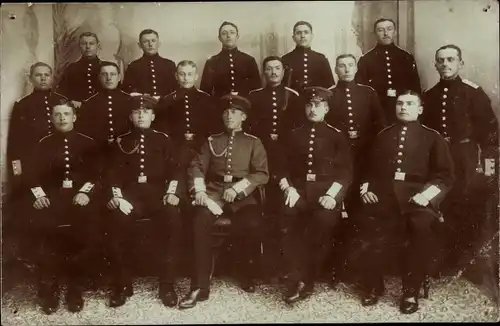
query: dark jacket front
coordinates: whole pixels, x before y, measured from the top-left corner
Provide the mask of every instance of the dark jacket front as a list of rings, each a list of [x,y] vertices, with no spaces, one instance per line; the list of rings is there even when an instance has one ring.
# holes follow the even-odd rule
[[[69,99],[72,100],[81,102],[100,90],[101,86],[100,87],[99,77],[101,60],[97,57],[93,58],[87,58],[83,57],[79,60],[72,63],[66,68],[58,85],[57,91]]]
[[[164,96],[174,91],[177,85],[175,78],[176,66],[173,61],[157,54],[152,56],[145,55],[129,64],[126,70],[123,85],[123,90],[128,93],[135,93],[148,94],[152,96]]]
[[[238,95],[245,96],[252,90],[261,87],[261,80],[257,64],[254,58],[248,54],[241,52],[236,48],[231,50],[223,49],[217,54],[208,59],[205,64],[201,80],[200,89],[215,97],[217,99],[232,92],[237,92]]]
[[[381,131],[376,138],[371,151],[370,161],[371,167],[366,171],[362,193],[368,191],[375,193],[379,198],[383,198],[380,203],[391,205],[383,200],[389,198],[396,198],[402,213],[414,210],[418,206],[409,203],[410,198],[419,193],[426,192],[426,196],[430,201],[431,205],[430,209],[436,210],[443,199],[454,183],[454,166],[447,143],[438,132],[416,122],[397,123]]]
[[[297,46],[294,50],[282,56],[282,59],[287,67],[292,69],[291,82],[290,87],[300,92],[301,92],[304,87],[315,86],[320,86],[326,88],[332,87],[335,83],[331,67],[328,60],[324,54],[314,51],[310,48],[306,48]],[[290,71],[288,68],[286,71],[284,80],[288,80]]]

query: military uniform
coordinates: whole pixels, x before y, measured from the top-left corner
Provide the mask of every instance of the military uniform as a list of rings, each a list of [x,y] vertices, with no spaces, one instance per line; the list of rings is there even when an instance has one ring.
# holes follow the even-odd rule
[[[151,56],[145,55],[129,64],[126,70],[123,82],[123,90],[129,93],[135,93],[148,94],[155,97],[160,97],[171,93],[176,88],[177,82],[175,79],[176,65],[172,60],[162,57],[158,54]]]
[[[242,241],[240,251],[247,267],[248,277],[253,277],[256,267],[251,265],[260,251],[259,238],[261,214],[259,204],[253,193],[256,188],[267,183],[269,178],[266,152],[260,140],[256,137],[241,131],[231,131],[210,136],[202,146],[200,151],[194,158],[188,171],[189,179],[189,188],[191,192],[205,191],[211,201],[220,207],[226,213],[235,213],[230,215],[233,221],[233,230]],[[211,241],[212,226],[217,217],[207,207],[195,206],[193,214],[195,276],[191,283],[191,288],[209,289],[209,278],[211,267],[212,252]],[[233,203],[225,203],[222,197],[225,190],[234,188],[238,195]],[[241,100],[239,96],[231,97],[234,105]],[[227,100],[223,100],[224,105],[228,108]]]
[[[375,291],[380,295],[383,290],[383,277],[385,269],[390,263],[389,250],[400,247],[405,241],[409,241],[404,257],[403,278],[403,297],[416,297],[431,260],[431,255],[435,247],[433,228],[439,217],[439,205],[452,186],[454,180],[453,163],[446,141],[436,131],[423,126],[417,121],[405,123],[399,122],[381,131],[376,138],[373,145],[370,158],[371,166],[363,177],[363,184],[360,191],[362,195],[368,192],[374,193],[378,198],[378,203],[364,205],[365,218],[359,220],[360,235],[365,245],[359,260],[362,265],[362,283],[367,291]],[[426,208],[409,201],[413,196],[419,193],[431,202]]]
[[[482,223],[484,221],[481,217],[486,215],[486,208],[485,199],[497,188],[497,184],[487,185],[488,180],[481,171],[486,171],[485,160],[489,159],[494,162],[498,162],[498,123],[491,106],[489,98],[479,86],[465,79],[459,77],[450,81],[442,80],[424,94],[424,110],[421,122],[437,130],[448,141],[451,151],[455,166],[457,180],[456,185],[443,204],[443,211],[448,229],[446,238],[448,243],[447,251],[451,251],[458,258],[462,255],[466,247],[479,237]],[[497,171],[497,166],[492,168]]]
[[[297,46],[294,50],[282,56],[285,66],[292,69],[291,74],[292,74],[290,87],[301,93],[304,87],[318,86],[328,88],[332,87],[335,83],[331,68],[328,60],[324,54],[314,51],[310,48],[306,48]],[[285,73],[284,80],[288,80],[290,71],[288,68]]]
[[[370,86],[376,90],[383,106],[387,122],[392,123],[397,120],[395,113],[395,105],[397,97],[405,90],[412,90],[418,93],[422,92],[415,60],[412,54],[392,43],[391,45],[384,45],[378,44],[366,53],[359,59],[358,66],[358,71],[356,75],[356,80],[358,83]]]
[[[36,151],[36,169],[31,169],[29,186],[33,195],[32,202],[41,197],[47,196],[50,201],[50,207],[39,210],[32,209],[25,226],[26,236],[32,239],[37,256],[37,264],[39,268],[40,285],[39,294],[51,296],[59,295],[51,291],[57,291],[57,283],[62,274],[69,278],[68,298],[81,296],[81,288],[86,269],[90,266],[91,254],[95,248],[94,239],[94,233],[97,223],[92,194],[98,186],[99,176],[96,167],[95,143],[91,138],[73,130],[65,133],[57,131],[41,139]],[[85,206],[79,206],[73,203],[73,199],[77,193],[87,194],[90,198],[90,202]]]
[[[204,91],[218,99],[227,94],[235,92],[242,96],[247,96],[250,91],[261,86],[261,80],[257,64],[254,58],[248,54],[241,52],[236,48],[231,50],[223,49],[219,53],[209,58],[205,64],[201,80],[200,89]]]
[[[65,70],[57,87],[57,91],[66,97],[71,100],[82,102],[101,89],[98,75],[99,77],[101,60],[97,57],[91,58],[82,57],[81,59],[70,64]]]
[[[284,253],[290,274],[289,279],[292,284],[302,281],[311,286],[329,251],[333,229],[340,220],[342,204],[345,194],[351,183],[352,173],[351,155],[348,141],[341,131],[329,125],[325,122],[308,122],[293,131],[291,137],[286,142],[283,170],[279,174],[280,182],[297,189],[300,197],[294,207],[285,206],[283,210],[282,227],[284,233],[283,244]],[[318,203],[318,199],[323,196],[329,196],[336,200],[335,210],[326,210]],[[308,230],[304,239],[304,228]]]

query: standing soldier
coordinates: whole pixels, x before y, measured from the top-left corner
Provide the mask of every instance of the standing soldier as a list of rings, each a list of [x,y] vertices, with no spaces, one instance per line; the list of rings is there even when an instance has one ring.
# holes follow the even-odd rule
[[[276,209],[280,207],[275,204],[279,202],[282,196],[277,185],[277,163],[282,152],[282,148],[283,140],[287,139],[292,129],[299,127],[304,120],[304,104],[296,91],[288,87],[283,83],[283,79],[285,71],[283,63],[280,57],[275,56],[271,56],[264,59],[263,63],[263,67],[266,83],[265,87],[250,91],[249,98],[253,109],[249,116],[248,130],[262,141],[268,155],[268,162],[271,181],[266,188],[266,204],[269,204],[265,211],[277,213]]]
[[[386,119],[389,124],[397,121],[394,111],[395,103],[397,97],[403,90],[412,90],[419,93],[421,92],[420,81],[415,61],[413,55],[394,44],[394,38],[396,35],[396,24],[392,19],[380,18],[374,24],[374,30],[377,40],[377,45],[362,56],[359,60],[356,81],[361,84],[367,85],[372,87],[376,90],[378,94],[385,112]]]
[[[111,247],[111,268],[113,275],[112,291],[109,304],[113,308],[124,304],[127,296],[132,295],[130,274],[131,262],[128,257],[134,241],[133,237],[136,219],[146,217],[152,218],[153,237],[158,244],[160,257],[159,296],[165,306],[172,307],[177,305],[178,299],[174,286],[178,265],[179,242],[181,238],[181,223],[179,207],[180,195],[184,186],[179,176],[180,171],[175,159],[174,149],[168,135],[150,128],[151,122],[155,119],[154,110],[156,101],[151,97],[146,95],[132,98],[130,118],[134,126],[133,130],[118,137],[114,150],[114,154],[108,169],[107,185],[112,196],[107,205],[112,212],[107,216],[109,243]]]
[[[354,78],[357,70],[356,59],[352,54],[344,54],[337,57],[335,71],[339,78],[337,86],[331,90],[332,94],[331,104],[332,108],[326,116],[326,121],[333,126],[342,131],[350,143],[353,162],[353,182],[346,195],[345,208],[350,219],[344,221],[337,238],[340,250],[339,255],[333,255],[342,260],[347,258],[347,251],[343,245],[350,237],[350,231],[354,231],[353,224],[361,204],[359,190],[361,174],[369,165],[365,156],[371,147],[374,138],[385,126],[385,117],[377,94],[374,89],[369,86],[359,84],[355,82]],[[333,281],[337,281],[334,270]]]
[[[329,252],[333,230],[340,220],[343,199],[351,182],[352,174],[351,154],[348,141],[341,131],[327,124],[323,119],[329,110],[328,102],[331,95],[330,90],[320,87],[309,87],[304,89],[304,95],[307,100],[305,108],[308,121],[301,127],[295,129],[286,141],[285,149],[286,153],[281,166],[279,186],[284,193],[284,209],[282,219],[282,228],[284,232],[283,242],[284,254],[290,271],[289,282],[284,298],[286,303],[293,303],[303,299],[312,294],[315,279]]]
[[[489,99],[485,92],[476,84],[459,76],[460,70],[463,66],[462,51],[457,45],[444,45],[435,52],[435,66],[441,78],[439,82],[429,90],[425,92],[424,101],[426,108],[422,117],[422,123],[437,130],[447,141],[450,147],[455,166],[457,183],[443,204],[443,211],[447,235],[445,252],[449,253],[447,267],[454,268],[463,255],[472,259],[471,247],[478,238],[487,212],[485,200],[496,190],[496,182],[490,190],[486,184],[494,178],[498,153],[498,124]]]
[[[296,44],[296,48],[282,57],[284,64],[289,68],[284,80],[288,80],[288,74],[291,74],[291,88],[296,90],[300,93],[305,87],[318,86],[329,88],[335,85],[335,83],[330,64],[324,54],[316,52],[311,49],[311,45],[314,35],[312,30],[312,26],[309,22],[303,21],[299,21],[294,25],[292,38]]]
[[[389,251],[407,241],[402,270],[402,289],[403,293],[400,305],[400,312],[410,314],[418,310],[418,294],[429,265],[435,245],[434,226],[439,220],[439,205],[454,182],[453,163],[446,141],[435,131],[420,124],[417,120],[423,109],[420,94],[408,90],[399,96],[396,103],[396,114],[399,121],[379,133],[374,142],[370,159],[371,165],[364,176],[360,193],[364,204],[365,215],[359,222],[361,238],[367,243],[359,260],[363,265],[363,274],[362,281],[365,292],[362,299],[363,306],[375,305],[384,291],[383,275],[385,267],[390,264]]]
[[[238,28],[234,23],[228,22],[224,22],[220,25],[218,38],[222,45],[222,51],[208,59],[205,64],[200,85],[200,89],[204,91],[218,99],[227,94],[232,93],[236,93],[242,96],[247,96],[250,91],[261,86],[261,81],[257,64],[254,58],[248,54],[238,50],[237,45],[237,41],[239,38]]]
[[[146,29],[140,32],[138,45],[142,49],[143,53],[142,57],[130,63],[126,69],[125,76],[123,83],[123,90],[133,95],[140,94],[148,94],[154,97],[158,100],[161,97],[171,93],[176,87],[176,81],[174,76],[176,69],[175,63],[171,60],[160,56],[158,50],[160,45],[159,36],[157,32],[151,29]]]
[[[70,64],[63,73],[62,77],[58,85],[57,91],[66,97],[71,100],[75,108],[79,109],[83,101],[95,93],[99,90],[99,80],[98,78],[101,60],[98,57],[98,51],[100,48],[99,40],[96,34],[89,32],[85,32],[80,35],[79,40],[79,44],[81,52],[81,59]]]
[[[90,201],[91,195],[95,188],[98,177],[94,141],[89,137],[74,131],[74,123],[76,119],[75,109],[70,102],[52,105],[51,117],[55,131],[41,139],[36,151],[36,165],[30,172],[29,186],[34,197],[33,202],[34,211],[30,213],[26,224],[27,237],[31,238],[34,244],[33,248],[36,252],[39,276],[38,293],[43,311],[48,315],[56,311],[59,303],[59,282],[65,276],[68,282],[66,301],[70,311],[77,312],[83,308],[82,285],[85,270],[88,266],[88,255],[94,248],[91,243],[94,239],[92,232],[96,223],[94,206]]]
[[[226,128],[226,132],[210,136],[192,162],[188,171],[189,179],[189,189],[194,195],[193,225],[194,247],[194,269],[190,293],[181,301],[180,308],[193,308],[198,301],[203,301],[209,299],[210,285],[210,275],[212,255],[212,226],[220,214],[229,214],[232,220],[232,230],[241,241],[239,251],[244,262],[242,288],[247,292],[255,292],[256,261],[260,253],[260,232],[262,213],[254,194],[256,188],[267,183],[269,178],[266,152],[260,140],[256,137],[243,132],[242,124],[246,119],[251,104],[246,98],[236,95],[226,95],[221,100],[221,104],[226,108],[223,112],[223,120]]]

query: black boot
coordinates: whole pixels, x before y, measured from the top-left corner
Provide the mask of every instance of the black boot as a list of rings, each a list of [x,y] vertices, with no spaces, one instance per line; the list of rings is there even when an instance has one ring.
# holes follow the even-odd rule
[[[417,311],[419,306],[418,303],[418,292],[420,292],[413,289],[409,289],[411,290],[403,290],[403,295],[400,304],[400,312],[404,314],[411,314]]]
[[[163,304],[168,307],[173,307],[177,306],[179,300],[172,283],[162,282],[160,282],[159,289],[159,296]]]
[[[367,287],[367,289],[365,290],[361,300],[362,306],[370,306],[374,305],[378,303],[380,297],[384,294],[385,290],[384,281],[383,283],[383,278],[380,278],[377,282],[375,286],[372,285]]]
[[[40,282],[38,285],[38,296],[40,301],[40,305],[42,309],[45,314],[49,315],[57,311],[59,304],[59,287],[56,282],[52,282],[48,283]]]
[[[245,292],[250,293],[255,293],[256,289],[256,283],[255,279],[250,277],[245,277],[241,282],[241,287]]]
[[[313,283],[310,282],[306,283],[305,283],[301,281],[290,284],[288,287],[283,299],[287,303],[291,304],[302,300],[308,297],[312,294],[313,290]]]
[[[109,302],[109,306],[112,307],[118,307],[124,305],[126,301],[128,296],[127,295],[126,286],[119,284],[112,286],[112,289]]]
[[[79,312],[83,309],[84,303],[84,301],[82,295],[82,290],[81,286],[74,284],[69,283],[68,288],[66,295],[66,301],[67,307],[70,312]]]
[[[187,309],[192,308],[197,305],[195,304],[199,301],[205,301],[209,299],[209,290],[205,289],[196,288],[196,289],[190,291],[188,295],[187,296],[183,298],[179,305],[180,310],[181,309]]]

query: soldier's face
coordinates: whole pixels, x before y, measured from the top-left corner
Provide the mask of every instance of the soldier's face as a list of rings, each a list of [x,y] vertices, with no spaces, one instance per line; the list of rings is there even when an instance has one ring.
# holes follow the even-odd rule
[[[150,127],[152,122],[155,118],[155,115],[152,109],[148,109],[142,108],[143,109],[133,110],[130,116],[130,119],[135,127],[141,129],[146,129]]]
[[[407,122],[416,121],[419,116],[423,112],[423,108],[419,99],[416,95],[407,94],[399,96],[396,102],[396,113],[397,117],[400,121]]]
[[[93,57],[97,55],[99,45],[95,37],[91,36],[83,36],[80,40],[79,44],[81,50],[82,56],[87,57]]]
[[[245,121],[247,117],[245,113],[242,111],[238,109],[234,108],[230,108],[223,111],[223,120],[225,127],[229,130],[241,129],[243,121]]]
[[[233,48],[237,46],[237,41],[239,37],[238,33],[235,27],[230,25],[224,25],[220,30],[219,36],[219,40],[223,45],[226,48]]]
[[[139,46],[143,51],[146,54],[150,55],[154,55],[158,53],[158,51],[160,43],[157,35],[153,33],[149,34],[146,34],[142,35],[141,40],[140,38]]]
[[[284,69],[283,65],[280,61],[276,60],[272,60],[272,61],[267,62],[264,71],[264,73],[267,83],[273,85],[278,85],[281,83],[284,76]]]
[[[305,108],[306,112],[306,115],[309,121],[315,122],[319,122],[324,120],[325,116],[328,112],[329,110],[328,103],[325,101],[311,101],[306,104]]]
[[[32,83],[35,89],[42,90],[46,90],[50,89],[52,85],[53,77],[51,69],[48,67],[43,66],[39,66],[35,68],[34,69],[32,75],[30,76],[31,80]]]
[[[393,23],[389,21],[382,21],[377,24],[375,28],[375,32],[377,39],[378,43],[385,45],[388,45],[392,43],[396,34],[396,32],[395,27]]]
[[[189,88],[193,87],[195,83],[198,79],[198,75],[197,70],[196,68],[190,65],[186,65],[184,66],[179,66],[177,69],[176,74],[176,78],[179,84],[182,88]]]
[[[353,81],[357,70],[356,60],[350,57],[346,57],[348,58],[342,58],[337,60],[337,63],[335,69],[336,73],[338,76],[340,80],[348,82]]]
[[[116,67],[112,66],[105,66],[100,69],[99,79],[100,81],[102,86],[106,89],[112,90],[117,88],[120,81],[120,74]]]
[[[76,114],[74,113],[74,109],[66,105],[58,105],[53,108],[52,113],[52,122],[56,130],[63,132],[67,132],[72,130],[74,126],[76,119]]]
[[[442,79],[452,79],[456,78],[460,70],[463,66],[463,61],[459,58],[457,50],[452,48],[447,48],[441,50],[436,53],[435,60],[435,66]]]
[[[306,25],[300,25],[295,28],[293,36],[293,39],[296,44],[303,47],[308,47],[310,46],[313,39],[313,34],[310,28]]]

